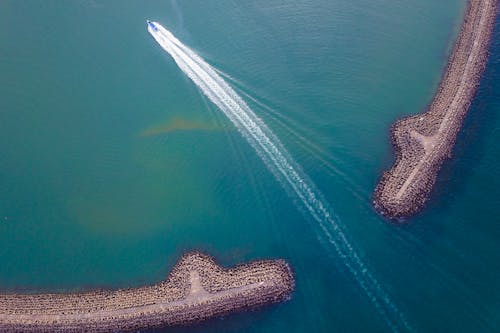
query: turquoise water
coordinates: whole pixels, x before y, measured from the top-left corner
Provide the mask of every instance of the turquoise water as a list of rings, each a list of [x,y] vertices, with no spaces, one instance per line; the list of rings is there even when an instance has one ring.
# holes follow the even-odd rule
[[[72,290],[90,287],[124,287],[156,282],[165,276],[180,254],[191,249],[203,249],[227,265],[264,257],[278,257],[288,259],[296,271],[297,289],[291,302],[258,311],[211,321],[196,328],[181,328],[179,332],[327,332],[388,331],[388,326],[331,248],[318,239],[317,228],[302,215],[246,141],[165,54],[146,31],[145,19],[157,20],[227,76],[227,80],[271,128],[325,196],[369,268],[416,331],[496,331],[500,324],[500,255],[498,250],[499,156],[497,121],[500,62],[493,56],[452,160],[445,165],[432,202],[425,211],[404,226],[387,224],[372,210],[370,196],[381,172],[392,163],[387,129],[395,118],[423,109],[432,96],[464,12],[465,1],[414,1],[410,2],[329,1],[272,1],[239,2],[229,1],[118,1],[32,2],[4,1],[0,3],[0,184],[0,287],[5,290]],[[494,49],[500,51],[498,32]]]

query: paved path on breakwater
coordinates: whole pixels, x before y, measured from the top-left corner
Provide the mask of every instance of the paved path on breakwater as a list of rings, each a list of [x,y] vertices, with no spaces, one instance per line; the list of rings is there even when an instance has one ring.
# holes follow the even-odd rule
[[[443,162],[450,154],[458,132],[469,107],[477,87],[487,59],[487,52],[497,12],[497,0],[469,0],[463,24],[438,90],[428,109],[424,113],[399,120],[392,127],[391,134],[396,156],[396,160],[392,168],[384,174],[375,191],[374,205],[383,214],[390,218],[399,218],[411,215],[420,210],[427,199]]]
[[[281,260],[257,261],[227,270],[220,267],[210,257],[197,253],[191,253],[184,256],[174,268],[167,280],[156,285],[138,288],[112,291],[94,291],[86,293],[64,294],[0,294],[0,331],[5,332],[105,332],[138,330],[144,328],[191,324],[205,319],[284,300],[290,296],[294,285],[292,274],[287,264]]]

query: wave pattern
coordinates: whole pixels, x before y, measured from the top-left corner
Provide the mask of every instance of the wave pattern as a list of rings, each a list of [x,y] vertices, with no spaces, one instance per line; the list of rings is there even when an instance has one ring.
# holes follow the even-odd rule
[[[182,43],[170,32],[156,22],[150,22],[147,29],[154,38],[172,57],[181,70],[198,86],[202,93],[222,111],[254,149],[262,160],[303,212],[314,220],[319,227],[323,237],[333,246],[337,254],[376,308],[378,312],[393,331],[412,330],[404,317],[358,255],[339,224],[339,220],[315,186],[290,155],[280,141],[247,104],[219,74],[216,70],[193,51]]]

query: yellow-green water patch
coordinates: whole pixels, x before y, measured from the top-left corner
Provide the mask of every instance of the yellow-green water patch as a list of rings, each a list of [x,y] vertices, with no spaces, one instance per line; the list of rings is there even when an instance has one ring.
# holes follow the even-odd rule
[[[172,117],[163,122],[158,124],[154,124],[141,131],[139,134],[140,137],[149,137],[153,136],[166,135],[173,132],[180,131],[219,131],[224,129],[224,126],[219,125],[207,120],[195,119],[191,119],[175,116],[177,117]]]

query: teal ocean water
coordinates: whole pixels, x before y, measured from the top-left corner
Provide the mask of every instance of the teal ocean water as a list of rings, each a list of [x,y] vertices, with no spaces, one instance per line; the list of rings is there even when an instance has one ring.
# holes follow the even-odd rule
[[[147,32],[145,19],[157,20],[212,65],[276,134],[330,204],[360,257],[415,331],[495,332],[500,328],[499,162],[500,60],[492,56],[451,160],[445,164],[429,206],[405,225],[388,224],[371,207],[371,194],[382,171],[392,164],[388,132],[390,124],[399,117],[422,110],[432,98],[463,15],[466,0],[349,1],[345,0],[293,1],[51,1],[0,1],[0,242],[0,290],[37,292],[137,286],[162,280],[182,253],[194,249],[205,251],[227,266],[259,258],[286,258],[294,267],[297,283],[291,302],[210,321],[196,327],[162,330],[172,332],[381,332],[391,329],[315,224],[304,216],[238,131],[180,70]],[[500,54],[500,23],[498,23],[491,54]]]

